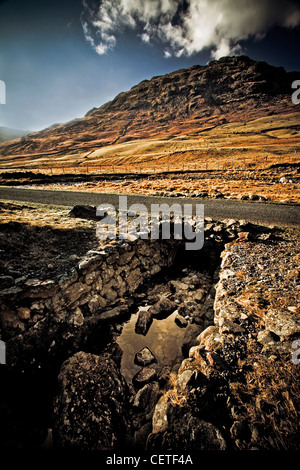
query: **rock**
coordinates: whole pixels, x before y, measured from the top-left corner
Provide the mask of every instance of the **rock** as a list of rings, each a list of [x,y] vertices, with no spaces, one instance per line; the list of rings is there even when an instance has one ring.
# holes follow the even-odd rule
[[[182,351],[183,357],[188,357],[190,348],[194,346],[198,345],[197,337],[203,329],[202,325],[199,325],[195,323],[191,324],[190,322],[187,327],[185,331],[182,347]]]
[[[128,285],[128,289],[130,293],[134,292],[139,285],[140,285],[143,280],[143,279],[140,268],[136,268],[130,272],[126,279]]]
[[[240,241],[243,241],[248,240],[250,235],[249,232],[240,232],[239,234],[238,232],[238,237]]]
[[[274,333],[282,339],[286,338],[293,335],[300,334],[300,319],[298,316],[286,313],[269,311],[266,316],[265,324],[265,328]]]
[[[19,307],[17,311],[18,315],[21,320],[26,320],[30,319],[31,313],[30,309],[25,307]]]
[[[70,273],[60,276],[59,281],[59,285],[62,289],[66,289],[67,288],[72,284],[77,281],[78,277],[78,273],[76,269],[73,268],[70,272]]]
[[[69,213],[69,217],[86,219],[93,220],[100,220],[100,218],[96,216],[96,206],[86,205],[75,205],[71,210]]]
[[[84,317],[80,308],[78,306],[72,313],[72,314],[69,319],[69,322],[75,327],[79,327],[83,325],[84,323]]]
[[[1,306],[0,315],[0,321],[2,333],[3,333],[9,336],[15,336],[23,332],[24,332],[25,328],[23,321],[21,321],[17,314],[4,305]]]
[[[173,280],[169,283],[175,288],[176,292],[183,290],[186,291],[189,289],[189,285],[185,283],[179,281]]]
[[[211,325],[206,328],[197,338],[200,344],[200,348],[204,348],[208,351],[215,351],[222,348],[223,345],[224,335],[221,334],[216,326]],[[190,351],[190,358],[192,351],[193,347]]]
[[[178,374],[175,385],[177,389],[178,389],[181,391],[186,391],[186,389],[189,383],[191,383],[192,379],[192,378],[194,375],[194,371],[188,369]]]
[[[207,352],[206,355],[209,365],[213,368],[217,370],[228,370],[228,366],[226,362],[216,353],[214,352]]]
[[[150,273],[151,277],[152,276],[159,273],[161,271],[161,267],[159,265],[155,265],[151,268]]]
[[[76,282],[72,284],[64,291],[64,292],[66,299],[66,301],[67,305],[71,305],[77,300],[84,294],[88,293],[91,289],[91,286],[86,285],[81,282]]]
[[[178,314],[175,317],[175,322],[179,327],[183,328],[187,326],[188,325],[188,321],[182,316]]]
[[[140,388],[152,381],[154,381],[157,377],[156,370],[152,368],[144,367],[136,374],[135,375],[132,380],[133,385],[137,388]]]
[[[99,295],[96,295],[92,297],[88,303],[89,311],[90,309],[91,314],[93,314],[97,313],[97,311],[102,309],[106,307],[107,301],[103,297]]]
[[[153,418],[153,431],[148,438],[147,445],[147,451],[169,451],[174,452],[180,449],[189,449],[189,451],[214,450],[224,450],[228,447],[218,428],[212,424],[199,418],[194,416],[189,412],[177,419],[176,415],[172,416],[172,411],[167,408],[167,404],[161,399],[158,403],[160,406],[159,413],[155,411]]]
[[[269,343],[274,344],[272,343],[277,342],[281,339],[279,337],[272,332],[268,330],[261,330],[263,331],[259,331],[257,335],[257,341],[262,344],[264,345],[271,344]]]
[[[169,366],[165,366],[160,370],[159,374],[159,378],[158,376],[159,383],[162,387],[168,383],[170,379],[171,371],[171,367]]]
[[[58,378],[58,389],[54,403],[53,436],[54,448],[77,448],[81,450],[102,451],[111,451],[114,447],[124,443],[125,438],[129,424],[125,407],[128,391],[126,383],[113,360],[83,352],[78,352],[62,365]]]
[[[152,314],[150,310],[150,307],[140,307],[139,311],[138,312],[138,318],[135,327],[135,331],[137,334],[141,334],[146,335],[152,323]]]
[[[280,183],[284,184],[288,182],[287,178],[285,177],[281,177],[279,180]]]
[[[237,223],[237,220],[235,219],[230,219],[225,222],[227,223],[225,223],[227,227],[229,227]]]
[[[240,325],[239,325],[236,323],[225,318],[221,318],[218,322],[218,324],[220,328],[220,332],[224,333],[241,334],[245,332],[245,329]]]
[[[167,415],[169,404],[169,400],[167,396],[163,395],[159,400],[155,407],[155,408],[152,420],[152,432],[155,433],[159,433],[166,430],[168,427],[168,419]]]
[[[119,258],[119,265],[121,265],[121,266],[129,263],[129,262],[132,258],[134,255],[134,251],[128,251],[123,253],[122,253]]]
[[[155,362],[157,362],[156,358],[153,353],[152,353],[148,347],[145,347],[139,351],[135,356],[134,363],[135,361],[135,364],[145,367]]]
[[[216,225],[213,227],[213,232],[217,233],[221,233],[223,230],[223,226],[220,224]]]
[[[89,318],[89,323],[98,323],[98,321],[108,321],[108,322],[117,320],[128,312],[128,305],[124,304],[125,305],[120,305],[105,311],[101,312],[90,319]]]
[[[43,281],[38,279],[28,279],[25,283],[25,289],[22,296],[25,298],[50,298],[54,296],[58,289],[58,285],[52,280],[47,280]]]
[[[99,252],[96,254],[92,256],[87,256],[81,259],[79,263],[78,264],[78,270],[84,274],[87,274],[92,271],[99,268],[104,259],[107,257],[107,254],[104,250],[103,252]]]
[[[134,407],[144,411],[145,414],[151,412],[156,403],[159,392],[159,386],[158,382],[153,382],[151,383],[145,384],[142,388],[138,390],[137,394],[135,396],[133,404]]]
[[[174,302],[169,299],[165,297],[163,297],[157,302],[152,306],[150,307],[149,312],[152,316],[161,317],[165,317],[169,315],[170,313],[176,309],[176,305],[175,302]]]
[[[258,196],[260,195],[254,194],[250,194],[249,197],[250,200],[254,201],[258,201],[260,197]]]
[[[196,293],[194,297],[195,300],[199,302],[201,302],[205,297],[206,293],[204,289],[197,289]]]

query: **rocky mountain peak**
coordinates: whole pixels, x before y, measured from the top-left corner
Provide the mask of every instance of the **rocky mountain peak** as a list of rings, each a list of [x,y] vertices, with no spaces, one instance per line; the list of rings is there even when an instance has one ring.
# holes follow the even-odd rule
[[[292,108],[291,95],[291,85],[295,77],[295,73],[288,73],[281,67],[275,67],[263,62],[257,62],[246,56],[233,56],[214,60],[203,66],[195,65],[189,68],[178,70],[162,76],[156,76],[149,80],[144,80],[127,91],[119,94],[112,100],[97,108],[90,109],[83,118],[63,124],[52,126],[40,132],[28,135],[18,140],[0,146],[1,155],[41,154],[53,151],[65,154],[68,153],[93,150],[108,145],[137,139],[187,133],[197,131],[226,122],[243,121],[269,115],[291,112]]]

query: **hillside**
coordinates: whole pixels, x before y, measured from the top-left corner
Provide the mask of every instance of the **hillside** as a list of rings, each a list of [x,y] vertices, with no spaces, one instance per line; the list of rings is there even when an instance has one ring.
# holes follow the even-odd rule
[[[286,72],[283,68],[271,66],[264,62],[256,62],[245,56],[226,57],[203,66],[195,66],[143,81],[128,91],[121,93],[113,100],[98,108],[93,108],[82,118],[63,124],[57,124],[39,132],[29,134],[17,140],[0,145],[1,167],[10,167],[28,164],[27,157],[34,157],[36,168],[45,166],[66,164],[75,165],[83,163],[87,153],[96,151],[91,162],[99,165],[105,156],[102,151],[125,156],[128,148],[124,151],[123,145],[132,142],[143,148],[138,153],[142,162],[149,147],[161,156],[167,152],[169,156],[179,150],[200,148],[199,141],[203,135],[208,135],[208,141],[218,134],[226,138],[228,131],[233,135],[242,133],[245,137],[248,131],[247,123],[257,123],[262,117],[263,133],[291,127],[292,132],[285,136],[288,140],[294,134],[294,144],[298,143],[298,116],[294,115],[296,109],[291,100],[291,84],[298,75],[294,72]],[[186,147],[186,140],[192,137],[194,142]],[[130,155],[136,154],[135,148],[129,147]],[[183,147],[174,140],[176,137],[184,143]],[[280,123],[288,117],[289,125]],[[267,141],[273,144],[272,137],[267,136]],[[261,133],[256,128],[254,134]],[[237,132],[235,126],[239,127]]]
[[[29,133],[29,131],[24,131],[3,126],[0,126],[0,143],[9,141],[20,138],[25,135]]]

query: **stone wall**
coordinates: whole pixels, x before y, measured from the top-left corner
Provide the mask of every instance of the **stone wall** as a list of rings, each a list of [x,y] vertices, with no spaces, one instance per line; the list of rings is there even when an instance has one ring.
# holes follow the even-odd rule
[[[6,342],[7,352],[7,364],[12,365],[27,363],[36,364],[48,360],[58,354],[64,356],[63,349],[66,353],[74,351],[87,339],[91,330],[122,317],[127,311],[131,296],[140,285],[164,267],[172,264],[172,257],[180,243],[172,241],[137,240],[129,243],[122,241],[105,247],[100,251],[89,251],[71,271],[68,275],[62,276],[57,280],[26,279],[25,284],[2,290],[0,315],[2,339]]]

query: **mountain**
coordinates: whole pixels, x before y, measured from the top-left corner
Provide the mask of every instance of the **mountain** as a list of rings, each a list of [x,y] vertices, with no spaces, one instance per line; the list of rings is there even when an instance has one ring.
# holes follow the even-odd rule
[[[143,81],[129,90],[118,95],[111,101],[98,108],[93,108],[82,118],[73,120],[64,124],[56,124],[39,132],[31,133],[16,141],[0,144],[0,152],[2,163],[8,156],[41,156],[51,155],[51,159],[65,155],[80,155],[102,148],[135,140],[156,138],[163,139],[189,134],[194,132],[198,133],[213,127],[235,122],[243,123],[267,116],[285,115],[297,111],[291,100],[291,84],[300,75],[295,72],[287,72],[281,67],[275,67],[263,62],[257,62],[245,56],[225,57],[204,66],[197,65]]]
[[[16,129],[0,126],[0,143],[10,141],[21,137],[29,133],[29,131],[24,131]]]

